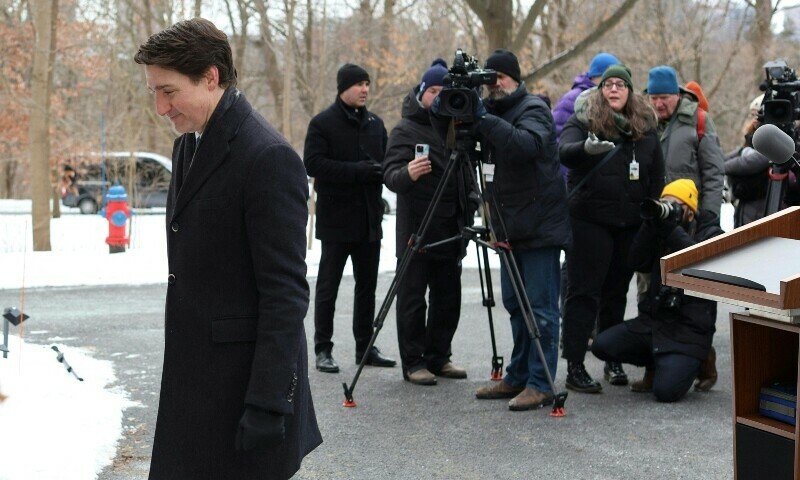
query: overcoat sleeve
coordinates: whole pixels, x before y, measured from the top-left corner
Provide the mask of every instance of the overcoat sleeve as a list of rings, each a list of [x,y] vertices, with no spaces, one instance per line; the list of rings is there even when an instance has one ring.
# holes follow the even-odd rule
[[[257,337],[251,375],[244,402],[280,414],[293,414],[292,396],[298,381],[299,368],[296,364],[304,337],[304,321],[309,301],[305,256],[308,187],[302,161],[289,145],[281,143],[269,146],[258,153],[259,159],[254,162],[245,187],[245,223],[259,299]]]

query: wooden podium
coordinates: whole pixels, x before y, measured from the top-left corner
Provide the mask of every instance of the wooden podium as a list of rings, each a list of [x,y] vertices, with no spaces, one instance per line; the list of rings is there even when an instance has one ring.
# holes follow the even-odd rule
[[[737,480],[766,479],[800,479],[800,437],[796,426],[759,415],[759,396],[761,387],[777,380],[798,384],[800,340],[800,207],[793,207],[661,259],[662,282],[666,285],[683,289],[688,294],[744,307],[744,312],[731,314],[731,351],[733,403],[734,475]],[[795,424],[799,417],[795,412]]]

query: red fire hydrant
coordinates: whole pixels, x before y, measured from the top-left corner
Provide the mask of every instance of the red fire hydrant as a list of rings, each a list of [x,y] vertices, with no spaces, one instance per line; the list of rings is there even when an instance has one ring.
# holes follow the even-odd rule
[[[106,201],[106,205],[100,213],[103,216],[109,221],[109,234],[105,241],[109,246],[109,253],[117,253],[124,252],[130,241],[127,230],[127,222],[131,215],[131,212],[128,206],[128,197],[123,186],[119,185],[113,185],[109,190],[105,197]]]

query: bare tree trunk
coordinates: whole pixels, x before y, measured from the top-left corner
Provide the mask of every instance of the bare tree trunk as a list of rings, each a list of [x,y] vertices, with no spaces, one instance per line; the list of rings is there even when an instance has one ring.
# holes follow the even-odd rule
[[[750,44],[754,54],[753,71],[754,84],[757,85],[763,81],[765,75],[763,67],[771,48],[772,38],[772,32],[770,28],[772,18],[774,11],[771,0],[755,0],[755,23],[750,35]]]
[[[294,74],[294,48],[295,36],[294,17],[297,0],[285,0],[284,3],[287,28],[287,36],[284,47],[283,88],[284,95],[283,96],[281,121],[283,128],[283,134],[291,145],[292,141],[291,121],[292,115],[291,103],[292,99],[291,93],[291,85]]]
[[[35,0],[33,11],[33,19],[35,38],[32,79],[32,100],[29,130],[29,142],[31,173],[32,201],[32,234],[34,251],[51,251],[50,234],[50,207],[51,191],[49,160],[50,156],[49,137],[50,97],[52,86],[52,61],[54,50],[55,25],[58,8],[58,0]]]
[[[267,7],[267,0],[258,0],[254,2],[256,10],[259,15],[259,21],[262,44],[261,46],[265,64],[265,76],[276,107],[282,105],[283,89],[283,81],[275,52],[275,45],[271,30],[269,14]],[[279,123],[275,126],[278,130],[283,131],[283,119],[279,119]]]
[[[511,48],[512,36],[514,26],[513,19],[513,3],[509,0],[466,0],[467,4],[480,19],[487,37],[488,45],[489,50],[500,48]]]
[[[201,15],[201,10],[202,0],[195,0],[194,5],[193,13],[194,17],[200,17]]]

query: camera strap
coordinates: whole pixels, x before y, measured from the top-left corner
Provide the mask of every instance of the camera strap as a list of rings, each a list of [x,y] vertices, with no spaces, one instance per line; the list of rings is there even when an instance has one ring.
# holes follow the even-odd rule
[[[584,185],[604,164],[608,162],[613,155],[622,147],[622,142],[620,142],[611,150],[606,154],[606,156],[593,167],[574,188],[567,193],[567,200]]]

